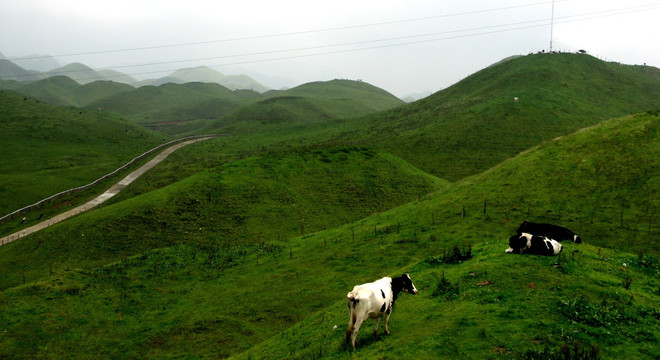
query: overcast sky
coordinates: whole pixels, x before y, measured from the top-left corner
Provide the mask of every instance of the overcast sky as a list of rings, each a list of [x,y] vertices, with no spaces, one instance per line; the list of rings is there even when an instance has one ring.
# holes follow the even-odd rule
[[[154,0],[9,0],[0,2],[0,52],[9,58],[37,54],[53,55],[62,65],[78,61],[94,68],[113,68],[139,79],[163,77],[177,69],[205,65],[225,74],[259,74],[287,79],[262,80],[266,86],[275,87],[336,78],[360,79],[400,96],[427,91],[438,91],[505,57],[550,49],[553,1],[529,0],[477,1],[404,0],[337,0],[327,1],[259,0],[217,1],[188,0],[184,1]],[[660,1],[556,0],[554,4],[554,25],[552,29],[553,50],[575,51],[581,49],[606,60],[660,67],[660,43],[658,39],[657,20],[660,16]]]

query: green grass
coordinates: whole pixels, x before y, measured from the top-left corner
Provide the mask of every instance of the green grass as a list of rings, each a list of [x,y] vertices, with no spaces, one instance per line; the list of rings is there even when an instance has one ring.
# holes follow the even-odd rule
[[[198,242],[220,245],[247,244],[284,239],[348,223],[374,212],[382,211],[415,199],[427,193],[443,187],[446,183],[421,172],[396,158],[364,148],[337,148],[278,154],[267,154],[249,158],[206,171],[164,188],[108,206],[46,229],[25,240],[0,248],[0,264],[9,274],[0,279],[0,287],[4,288],[18,284],[24,271],[31,279],[42,276],[53,262],[57,267],[68,266],[75,267],[94,266],[151,249],[183,242]]]
[[[291,94],[258,104],[280,116],[264,129],[249,123],[238,129],[249,134],[210,140],[180,150],[109,204],[0,249],[0,357],[31,358],[91,357],[130,358],[397,358],[526,359],[589,358],[657,358],[660,272],[658,239],[660,123],[657,110],[607,121],[610,116],[657,107],[657,73],[646,67],[629,67],[601,62],[591,57],[562,54],[524,57],[497,64],[428,99],[376,115],[347,120],[309,121],[330,102]],[[404,272],[410,272],[421,294],[401,296],[390,322],[391,335],[374,338],[369,322],[361,329],[356,352],[342,345],[348,316],[344,298],[353,285]],[[560,257],[517,256],[503,253],[520,220],[557,223],[577,231],[585,244],[567,244]],[[473,257],[455,265],[442,260],[443,256],[470,244]],[[429,175],[412,165],[455,181],[451,184]],[[511,97],[518,95],[524,108],[515,108]]]
[[[2,118],[0,125],[0,142],[2,146],[2,157],[0,161],[0,213],[4,215],[61,191],[87,184],[123,165],[134,157],[162,143],[163,137],[116,116],[98,112],[65,107],[56,107],[10,91],[0,91],[0,111]]]
[[[24,271],[29,283],[5,289],[0,296],[0,322],[7,324],[0,352],[30,358],[101,356],[123,358],[211,358],[234,356],[241,358],[488,358],[559,358],[564,352],[597,353],[603,358],[657,358],[659,292],[658,224],[652,223],[650,231],[643,216],[631,216],[620,226],[616,199],[604,191],[630,184],[628,215],[644,210],[644,201],[657,199],[657,177],[658,115],[652,113],[616,119],[544,144],[489,170],[401,206],[355,221],[309,221],[324,211],[339,208],[327,188],[308,193],[317,187],[318,172],[340,171],[342,161],[347,162],[345,176],[353,176],[363,160],[383,159],[381,154],[367,149],[319,149],[247,158],[192,177],[174,185],[108,206],[22,241],[20,249],[38,260],[40,253],[70,261],[53,263],[53,275],[42,265],[38,273],[5,261],[1,268],[16,269],[18,284]],[[361,331],[355,353],[342,345],[348,316],[344,296],[356,284],[409,271],[421,294],[401,296],[390,322],[391,335],[374,338],[368,322]],[[561,257],[518,256],[503,253],[523,214],[530,220],[556,222],[580,232],[585,244],[566,244]],[[306,209],[305,229],[300,237],[300,212],[278,218],[278,229],[268,219],[284,215],[268,203],[277,197],[282,205],[292,183],[297,183],[291,202]],[[616,148],[590,183],[577,176],[593,168],[574,165],[601,160],[603,144]],[[473,257],[456,265],[437,261],[455,246],[471,245]],[[220,219],[223,211],[242,218],[255,241],[250,241],[234,231],[232,220],[206,221],[209,216]],[[0,249],[0,259],[19,257],[17,242]],[[633,168],[647,168],[646,178],[625,175]],[[601,205],[593,218],[583,209],[592,202]],[[338,182],[346,186],[333,195],[350,192],[349,177]],[[235,205],[258,204],[254,214]],[[638,183],[648,184],[644,191],[633,191]],[[372,188],[367,182],[356,188],[362,191]],[[366,182],[378,172],[366,171]],[[205,228],[192,228],[200,218]],[[287,235],[277,241],[275,230]],[[207,211],[214,200],[221,205]]]

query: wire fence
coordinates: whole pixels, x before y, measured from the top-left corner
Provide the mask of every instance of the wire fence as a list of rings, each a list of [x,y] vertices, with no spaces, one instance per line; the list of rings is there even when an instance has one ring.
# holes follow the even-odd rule
[[[35,203],[14,211],[4,216],[0,217],[0,223],[2,223],[9,219],[31,211],[53,200],[86,190],[98,184],[124,170],[139,161],[161,149],[177,143],[189,140],[202,138],[226,136],[221,134],[216,134],[214,135],[204,135],[192,136],[174,140],[160,145],[134,158],[127,163],[112,172],[101,177],[86,185],[62,191],[39,201]]]

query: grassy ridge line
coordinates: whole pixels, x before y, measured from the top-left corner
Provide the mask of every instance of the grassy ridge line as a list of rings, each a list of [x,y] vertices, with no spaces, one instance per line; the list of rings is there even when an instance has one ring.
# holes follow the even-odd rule
[[[442,178],[453,181],[479,173],[541,142],[574,132],[585,126],[590,126],[611,118],[660,108],[660,83],[657,78],[658,69],[639,66],[626,66],[602,61],[588,55],[560,54],[545,54],[520,57],[486,68],[447,88],[419,101],[387,111],[333,125],[336,129],[327,129],[326,140],[355,144],[367,145],[396,154],[421,169]],[[319,125],[318,134],[324,136]],[[513,101],[514,96],[520,99],[517,103]],[[336,135],[337,128],[343,129]]]

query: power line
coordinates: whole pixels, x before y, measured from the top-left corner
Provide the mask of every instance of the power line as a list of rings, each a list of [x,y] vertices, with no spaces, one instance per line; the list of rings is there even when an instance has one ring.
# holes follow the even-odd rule
[[[356,25],[299,31],[274,34],[267,34],[225,39],[182,43],[150,46],[131,48],[72,53],[53,55],[48,55],[34,56],[19,58],[11,58],[8,60],[28,60],[45,58],[50,57],[65,57],[91,55],[149,50],[209,44],[216,43],[231,42],[270,38],[326,32],[359,28],[398,24],[402,23],[424,21],[452,17],[499,11],[550,4],[549,1],[540,2],[506,7],[455,13],[425,17],[407,19]],[[558,0],[562,2],[567,0]]]
[[[466,34],[427,39],[364,47],[286,56],[253,60],[247,60],[223,64],[209,65],[209,67],[219,67],[257,63],[318,56],[354,52],[401,46],[440,41],[527,29],[547,26],[549,19],[545,19],[520,22],[463,29],[432,33],[353,42],[289,49],[211,57],[161,62],[116,66],[111,68],[122,68],[161,65],[208,60],[226,59],[260,55],[270,55],[280,53],[315,50],[327,48],[348,46],[390,41],[404,40],[464,32],[472,32]],[[554,23],[566,23],[590,20],[600,18],[656,9],[660,8],[660,4],[616,9],[555,18],[550,19]],[[94,78],[99,79],[118,77],[125,75],[141,75],[171,72],[179,69],[147,71],[118,75],[111,75]],[[58,75],[89,71],[87,70],[71,70],[69,71],[57,72]],[[15,78],[23,76],[32,76],[32,74],[8,76],[3,78]],[[504,29],[475,32],[476,31],[503,28]]]

